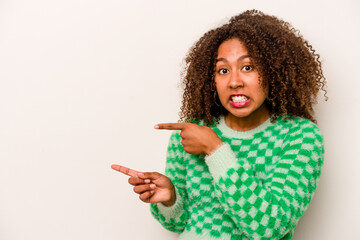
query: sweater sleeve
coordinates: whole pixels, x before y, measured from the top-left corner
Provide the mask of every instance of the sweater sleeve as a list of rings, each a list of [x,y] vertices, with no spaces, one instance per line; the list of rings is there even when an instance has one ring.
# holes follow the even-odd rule
[[[176,201],[173,206],[167,207],[161,203],[154,204],[150,204],[150,209],[153,216],[159,221],[162,226],[171,231],[180,233],[184,231],[188,217],[187,208],[188,203],[186,189],[186,168],[184,164],[184,154],[183,147],[181,144],[181,139],[178,131],[174,131],[171,136],[168,145],[165,175],[171,180],[175,187]]]
[[[214,179],[215,190],[220,202],[225,210],[235,223],[249,239],[280,239],[293,229],[307,208],[315,191],[320,175],[324,152],[322,135],[316,125],[312,124],[308,124],[299,130],[289,133],[284,141],[279,160],[275,162],[267,180],[262,180],[257,177],[246,159],[238,159],[227,143],[225,143],[209,156],[206,157],[206,162]]]

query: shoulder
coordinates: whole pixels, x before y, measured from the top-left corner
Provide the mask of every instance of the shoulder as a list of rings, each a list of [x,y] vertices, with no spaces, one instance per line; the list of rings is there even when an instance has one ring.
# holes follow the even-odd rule
[[[288,133],[287,131],[286,139],[283,146],[286,148],[290,146],[290,149],[294,149],[299,148],[311,151],[317,152],[319,154],[323,154],[324,150],[323,136],[319,128],[316,124],[309,120],[304,118],[298,117],[292,117],[285,120],[283,119],[279,120],[279,123],[282,124],[288,128]]]
[[[320,130],[318,126],[314,123],[308,119],[303,118],[299,117],[292,117],[285,119],[280,117],[275,121],[277,121],[276,125],[281,126],[281,128],[287,129],[288,131],[287,135],[292,136],[296,136],[301,135],[317,137],[315,136],[322,138],[322,135]]]
[[[312,137],[318,137],[322,139],[322,135],[320,130],[318,126],[314,123],[308,119],[299,117],[292,117],[281,121],[285,121],[285,123],[289,128],[289,132],[290,136],[305,135],[303,136]]]

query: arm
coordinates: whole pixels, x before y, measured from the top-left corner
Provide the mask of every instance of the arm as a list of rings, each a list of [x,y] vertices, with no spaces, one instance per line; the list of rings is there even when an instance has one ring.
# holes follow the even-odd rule
[[[186,180],[186,170],[184,162],[183,152],[183,147],[181,144],[181,139],[178,131],[174,131],[171,136],[169,141],[167,153],[167,158],[166,165],[165,174],[171,181],[175,187],[176,199],[175,203],[171,206],[167,207],[161,203],[151,204],[151,212],[154,217],[167,229],[171,231],[179,232],[183,232],[185,227],[188,216],[186,209],[187,205]]]
[[[282,153],[279,160],[275,164],[273,169],[268,178],[263,182],[256,177],[251,167],[245,159],[238,159],[228,144],[223,144],[212,154],[206,157],[206,162],[213,177],[216,192],[221,203],[228,214],[249,239],[280,239],[296,226],[296,224],[307,208],[315,191],[317,183],[319,179],[321,167],[323,163],[323,153],[324,153],[322,137],[318,129],[315,125],[304,125],[300,131],[296,131],[289,133],[283,144]]]

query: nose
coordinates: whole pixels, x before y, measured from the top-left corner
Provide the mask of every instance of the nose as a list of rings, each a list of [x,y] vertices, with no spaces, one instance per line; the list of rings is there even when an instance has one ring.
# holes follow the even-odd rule
[[[238,71],[236,71],[232,73],[230,77],[230,81],[229,84],[230,88],[236,89],[237,88],[242,87],[244,86],[244,82],[241,75]]]

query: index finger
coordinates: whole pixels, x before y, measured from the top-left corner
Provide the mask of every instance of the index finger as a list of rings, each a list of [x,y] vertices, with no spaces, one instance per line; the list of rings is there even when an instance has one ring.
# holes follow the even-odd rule
[[[132,169],[119,165],[114,164],[110,166],[112,167],[111,168],[122,173],[127,175],[130,176],[134,177],[138,177],[138,174],[142,172],[139,172]]]
[[[183,130],[185,128],[186,124],[187,123],[160,123],[156,125],[153,127],[156,129],[175,130]]]

